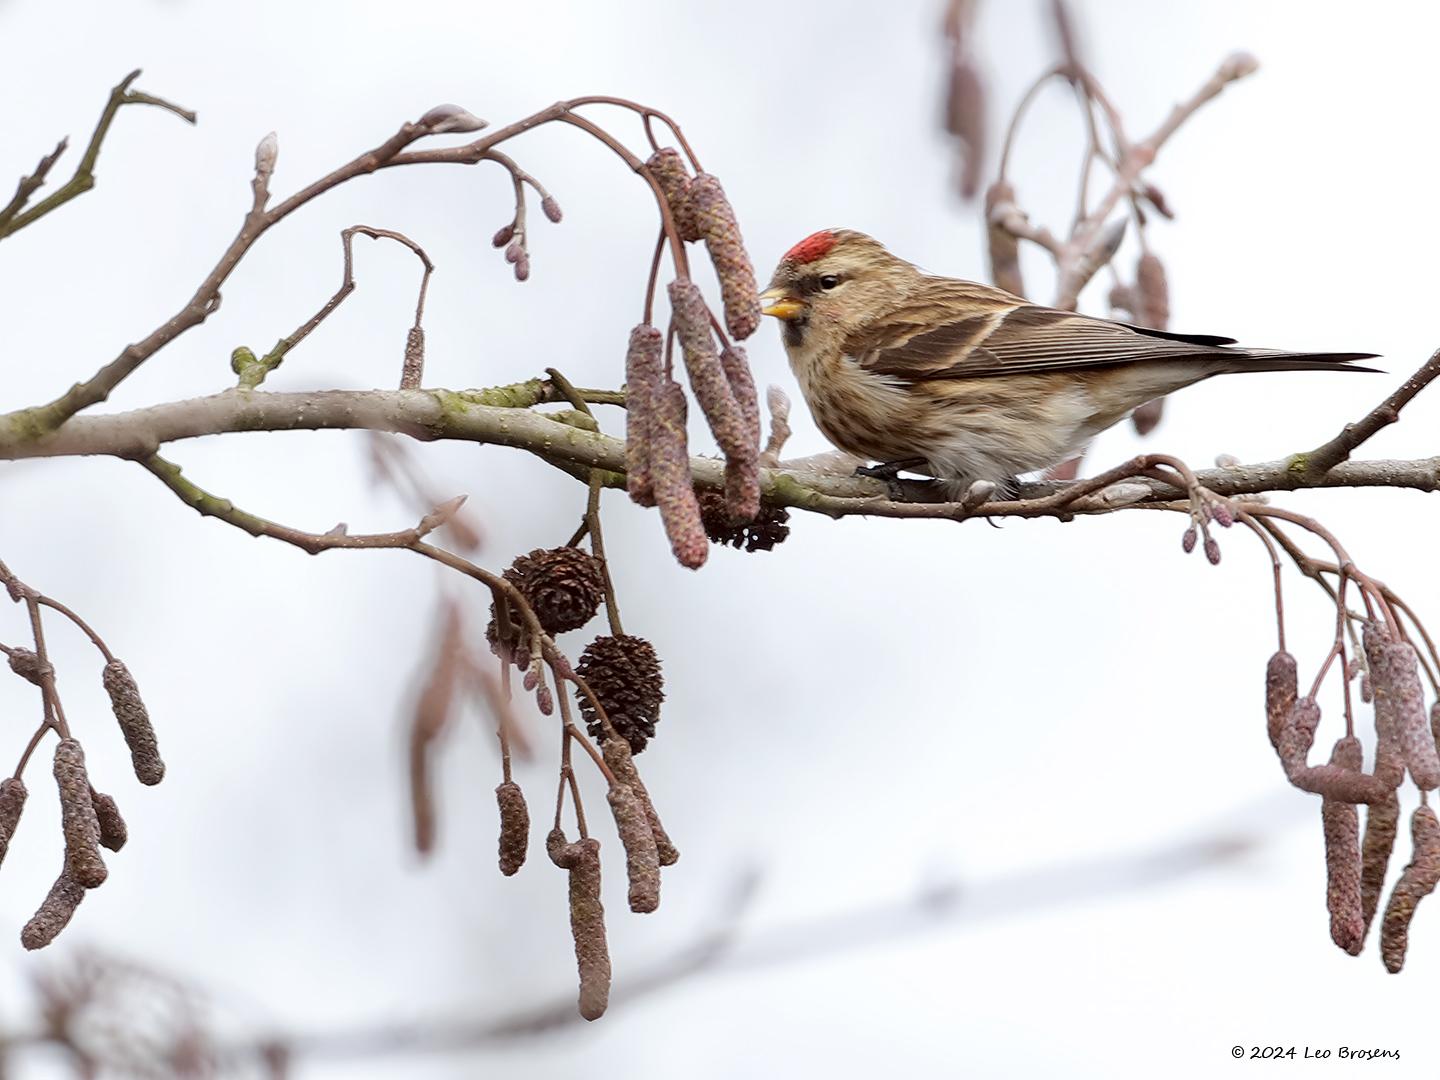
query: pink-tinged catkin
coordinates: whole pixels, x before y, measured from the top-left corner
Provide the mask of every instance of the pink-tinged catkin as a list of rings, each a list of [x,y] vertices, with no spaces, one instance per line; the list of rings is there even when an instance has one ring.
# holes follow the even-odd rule
[[[1361,899],[1361,858],[1358,810],[1354,804],[1327,797],[1322,800],[1322,817],[1327,869],[1327,907],[1330,917],[1330,933],[1335,944],[1348,952],[1359,948],[1363,941],[1365,930]],[[1359,741],[1352,736],[1336,741],[1330,760],[1332,767],[1358,772],[1363,766],[1363,753]]]
[[[527,805],[520,787],[512,781],[504,781],[496,789],[500,820],[499,847],[499,867],[504,876],[513,876],[526,861],[530,823]]]
[[[1287,716],[1281,730],[1277,751],[1286,773],[1292,780],[1306,770],[1308,753],[1311,748],[1321,715],[1320,707],[1312,697],[1298,699]]]
[[[708,308],[697,285],[687,279],[677,279],[668,288],[676,328],[691,388],[717,442],[727,458],[758,457],[758,445],[750,440],[748,427],[730,385],[711,331]]]
[[[138,780],[144,785],[156,785],[164,778],[165,766],[159,755],[155,734],[135,680],[124,663],[117,659],[106,663],[101,679],[111,701],[112,709],[131,754],[133,769]]]
[[[946,127],[962,144],[961,165],[958,181],[961,194],[966,199],[973,198],[978,191],[983,170],[986,139],[986,107],[984,86],[976,69],[967,55],[960,55],[951,68],[946,103]]]
[[[1024,296],[1024,283],[1019,260],[1019,246],[1016,236],[1002,225],[997,208],[1014,205],[1015,195],[1013,187],[1007,182],[997,181],[988,188],[985,197],[985,215],[987,223],[987,242],[991,280],[1000,288],[1020,297]]]
[[[1152,253],[1147,252],[1139,257],[1136,274],[1137,319],[1140,325],[1159,330],[1166,330],[1170,315],[1168,285],[1165,269],[1160,259]]]
[[[515,231],[513,223],[501,227],[492,238],[492,245],[497,249],[507,246],[514,237]]]
[[[434,848],[436,832],[436,817],[429,754],[433,735],[425,730],[422,725],[416,724],[411,727],[409,745],[409,782],[412,812],[413,840],[417,852],[427,856]]]
[[[590,1021],[598,1019],[607,1009],[611,975],[601,890],[601,870],[598,840],[586,838],[566,844],[563,834],[556,828],[547,836],[547,852],[556,865],[568,871],[571,924],[579,977],[578,1007],[581,1017]]]
[[[690,198],[691,179],[678,151],[673,148],[667,148],[654,152],[645,164],[659,185],[669,207],[670,212],[680,238],[688,242],[698,241],[701,237]]]
[[[58,741],[55,752],[53,770],[59,794],[67,865],[74,880],[85,888],[96,888],[105,881],[108,872],[99,851],[99,826],[90,793],[91,789],[86,770],[83,749],[76,740],[67,738]]]
[[[753,454],[727,460],[725,475],[725,494],[726,510],[732,524],[753,522],[760,512],[759,450],[761,429],[758,394],[744,349],[738,346],[732,346],[721,351],[721,364],[745,425],[747,442],[754,450]]]
[[[1272,655],[1267,664],[1265,685],[1267,732],[1273,748],[1278,749],[1282,730],[1286,720],[1294,706],[1298,691],[1297,663],[1292,654],[1282,650]]]
[[[618,782],[609,789],[607,797],[626,856],[628,883],[628,899],[631,912],[646,913],[655,911],[659,907],[660,867],[657,845],[642,805],[635,792],[627,785]]]
[[[0,863],[4,859],[21,817],[28,794],[24,781],[17,777],[9,777],[0,782]]]
[[[659,865],[664,866],[672,865],[679,859],[679,853],[666,832],[645,786],[634,763],[631,748],[624,738],[606,738],[601,746],[605,762],[618,783],[627,786],[639,801],[646,818],[656,846]]]
[[[1416,785],[1423,790],[1432,790],[1440,786],[1440,758],[1424,704],[1416,651],[1409,642],[1388,642],[1380,651],[1381,665],[1374,670],[1377,696],[1389,696],[1395,728],[1405,762]]]
[[[421,326],[416,325],[411,327],[407,333],[400,384],[400,389],[418,389],[422,385],[424,361],[424,332]]]
[[[1396,837],[1399,815],[1399,797],[1392,791],[1388,799],[1368,807],[1362,846],[1361,895],[1363,923],[1367,931],[1376,912]]]
[[[98,837],[100,845],[112,851],[117,852],[122,849],[128,840],[128,827],[114,798],[107,794],[97,791],[92,787],[90,791],[91,800],[98,826]]]
[[[563,212],[557,200],[551,195],[547,195],[542,199],[541,206],[542,211],[549,221],[553,223],[560,223],[563,218]]]
[[[22,929],[20,937],[22,945],[28,950],[35,950],[50,944],[69,922],[85,895],[86,889],[74,879],[67,864],[62,871],[39,908]]]
[[[1377,740],[1374,774],[1391,787],[1397,787],[1404,781],[1405,761],[1397,696],[1387,690],[1390,682],[1389,667],[1394,658],[1386,652],[1393,643],[1390,633],[1383,623],[1368,620],[1362,628],[1362,640],[1368,671],[1367,675],[1373,699]],[[1367,679],[1362,678],[1362,699]]]
[[[703,236],[720,284],[726,326],[731,336],[742,340],[750,336],[759,325],[761,310],[754,270],[745,248],[733,210],[717,178],[702,172],[694,178],[690,190],[690,198],[698,228]]]
[[[684,566],[695,570],[705,562],[709,546],[690,472],[686,431],[686,399],[680,384],[666,379],[660,386],[654,404],[650,434],[652,483],[656,502],[676,559]]]
[[[627,490],[633,502],[646,507],[655,505],[651,465],[651,428],[655,403],[663,378],[663,336],[658,329],[646,322],[632,328],[626,360],[626,456]]]
[[[1395,886],[1386,907],[1381,926],[1381,953],[1386,969],[1391,973],[1398,973],[1403,967],[1408,941],[1408,928],[1421,899],[1433,892],[1440,880],[1440,821],[1428,805],[1422,805],[1415,810],[1411,820],[1413,850],[1412,857]]]

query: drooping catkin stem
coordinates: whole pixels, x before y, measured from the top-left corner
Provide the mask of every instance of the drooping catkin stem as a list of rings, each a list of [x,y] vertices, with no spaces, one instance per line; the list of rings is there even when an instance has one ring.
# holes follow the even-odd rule
[[[39,908],[22,929],[20,937],[22,945],[28,950],[36,950],[49,944],[68,924],[85,895],[86,889],[73,878],[67,862]]]
[[[703,238],[720,282],[725,322],[731,336],[742,340],[750,336],[759,325],[761,311],[755,274],[745,249],[734,212],[717,178],[702,172],[690,184],[689,197],[697,227]]]
[[[132,756],[132,763],[137,779],[144,785],[156,785],[164,778],[165,766],[159,755],[155,733],[135,680],[124,663],[117,659],[106,664],[102,676],[102,682],[110,698],[113,712]]]
[[[525,862],[527,853],[530,821],[527,806],[521,789],[514,781],[504,781],[496,789],[500,820],[499,845],[499,865],[502,875],[513,876]]]
[[[604,1014],[608,1004],[611,973],[601,892],[601,871],[598,840],[586,838],[568,844],[558,827],[547,836],[547,852],[555,865],[568,871],[571,922],[579,979],[578,1008],[583,1019],[594,1021]]]
[[[1337,946],[1347,951],[1358,950],[1363,942],[1365,930],[1361,898],[1361,855],[1357,805],[1326,796],[1321,804],[1327,868],[1327,906],[1330,916],[1331,937]],[[1346,737],[1335,742],[1330,761],[1332,766],[1357,772],[1363,767],[1363,750],[1355,737]]]
[[[61,806],[62,827],[65,839],[66,863],[72,878],[84,888],[96,888],[106,880],[108,872],[99,851],[99,826],[90,793],[91,789],[86,770],[83,750],[76,740],[67,738],[59,741],[56,746],[53,769]]]
[[[695,570],[705,562],[709,547],[690,473],[686,427],[686,399],[682,388],[672,380],[665,380],[661,385],[656,399],[650,436],[651,446],[651,466],[655,499],[675,556],[682,565]]]
[[[656,841],[643,807],[635,792],[627,784],[617,783],[610,787],[607,797],[626,856],[629,887],[628,894],[629,905],[632,912],[647,913],[655,911],[659,907],[660,865]]]
[[[624,738],[611,738],[604,739],[602,750],[604,759],[618,783],[626,785],[634,792],[645,814],[656,846],[660,866],[672,865],[679,859],[679,853],[665,830],[651,799],[634,763],[631,748]]]
[[[1279,651],[1271,656],[1267,664],[1266,677],[1266,702],[1267,730],[1272,746],[1278,750],[1281,734],[1286,720],[1294,706],[1298,692],[1296,659],[1286,651]]]
[[[654,412],[663,377],[663,334],[652,325],[643,322],[632,329],[626,359],[626,458],[627,490],[632,500],[641,506],[655,506],[655,499],[651,469],[651,432]]]
[[[9,777],[0,782],[0,863],[2,863],[20,820],[28,794],[25,784],[19,777]]]
[[[1386,907],[1381,926],[1381,950],[1383,962],[1390,973],[1398,973],[1403,966],[1408,942],[1408,928],[1421,899],[1433,892],[1440,880],[1440,821],[1428,805],[1421,805],[1413,813],[1411,823],[1413,850],[1412,857],[1395,886]]]

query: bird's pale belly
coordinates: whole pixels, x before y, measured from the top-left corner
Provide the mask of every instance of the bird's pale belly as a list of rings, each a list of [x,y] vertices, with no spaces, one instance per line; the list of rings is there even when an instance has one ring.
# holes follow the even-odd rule
[[[927,461],[934,476],[964,483],[979,479],[1000,482],[1054,465],[1078,452],[1095,432],[1096,406],[1083,384],[1046,375],[1003,379],[938,380],[908,385],[868,374],[847,360],[844,371],[821,380],[800,380],[817,426],[838,448],[873,461],[888,462],[917,458]]]

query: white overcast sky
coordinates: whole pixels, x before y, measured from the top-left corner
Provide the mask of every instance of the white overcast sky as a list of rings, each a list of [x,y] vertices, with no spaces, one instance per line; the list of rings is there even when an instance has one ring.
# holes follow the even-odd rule
[[[1260,678],[1272,642],[1266,560],[1246,537],[1225,534],[1222,567],[1181,556],[1177,520],[1135,513],[1096,521],[950,525],[798,517],[791,540],[769,557],[718,551],[699,575],[674,566],[655,518],[611,495],[607,529],[628,629],[653,638],[665,662],[668,698],[659,738],[641,763],[683,853],[656,916],[625,915],[617,861],[607,874],[616,985],[702,934],[747,867],[762,875],[733,970],[694,977],[589,1026],[462,1057],[300,1062],[300,1077],[720,1078],[760,1076],[1211,1077],[1260,1068],[1230,1059],[1233,1044],[1400,1049],[1375,1075],[1433,1076],[1440,907],[1419,913],[1406,973],[1388,977],[1373,949],[1354,961],[1329,944],[1317,803],[1287,788],[1262,733]],[[401,725],[433,619],[434,569],[397,553],[306,555],[196,517],[137,467],[93,460],[0,469],[0,558],[95,621],[142,680],[171,772],[158,790],[135,787],[80,643],[59,635],[60,677],[101,785],[121,799],[133,838],[55,948],[38,958],[1,946],[6,1023],[22,1015],[27,975],[87,945],[141,959],[210,987],[233,1024],[318,1029],[434,1015],[488,1014],[574,992],[562,877],[537,853],[515,881],[495,873],[491,742],[473,716],[446,748],[440,852],[424,867],[407,847]],[[0,247],[0,409],[46,401],[178,309],[240,223],[255,141],[278,131],[277,190],[293,190],[444,100],[501,124],[578,93],[625,94],[671,111],[732,196],[761,273],[795,240],[825,225],[859,227],[936,273],[984,276],[976,209],[955,199],[939,121],[940,3],[776,2],[51,3],[0,1],[0,176],[20,176],[63,133],[82,143],[111,84],[138,66],[140,87],[198,110],[194,130],[156,110],[126,109],[116,121],[91,194]],[[1265,460],[1318,443],[1357,415],[1435,347],[1435,15],[1419,4],[1077,3],[1092,64],[1140,135],[1239,47],[1263,64],[1180,132],[1152,174],[1179,215],[1151,235],[1170,268],[1175,329],[1234,335],[1257,345],[1383,352],[1392,376],[1287,375],[1216,381],[1183,393],[1146,444],[1121,429],[1100,438],[1090,461],[1109,464],[1149,445],[1206,465],[1218,452]],[[428,304],[429,382],[481,387],[560,367],[578,384],[617,385],[654,238],[648,195],[610,154],[572,129],[542,129],[507,147],[558,194],[567,220],[534,227],[532,281],[516,285],[487,237],[508,218],[506,181],[497,169],[398,170],[345,187],[277,228],[231,279],[220,314],[153,360],[104,407],[119,410],[224,388],[233,346],[267,347],[312,312],[338,282],[338,230],[357,221],[407,232],[438,262]],[[191,477],[253,511],[305,528],[395,529],[409,509],[368,489],[358,435],[229,436],[172,450]],[[275,389],[391,385],[413,302],[414,264],[399,249],[360,244],[356,296],[266,384]],[[467,492],[487,528],[487,564],[566,539],[581,505],[578,485],[511,451],[430,445],[422,455],[445,493]],[[1284,504],[1322,514],[1364,566],[1438,618],[1433,505],[1414,492],[1286,496]],[[1054,225],[1070,212],[1080,131],[1059,90],[1037,107],[1015,163],[1022,201]],[[1040,2],[984,4],[979,31],[996,128],[1053,49]],[[0,941],[12,942],[57,869],[57,835],[41,768],[30,812],[0,876]],[[975,899],[975,915],[873,936],[870,921],[827,920],[897,903],[948,880]],[[1182,876],[1137,881],[1129,855],[1238,836],[1255,841],[1244,856]],[[1433,454],[1437,404],[1422,400],[1370,447],[1377,456]],[[1291,629],[1304,668],[1322,651],[1328,610],[1296,581]],[[0,686],[7,752],[18,753],[31,723],[32,693],[14,679]],[[750,349],[758,380],[795,390],[778,339],[766,327]],[[553,790],[549,757],[520,771],[538,819]],[[825,448],[800,408],[792,453]],[[1357,1066],[1331,1059],[1309,1071],[1348,1077]],[[783,960],[819,935],[818,957]]]

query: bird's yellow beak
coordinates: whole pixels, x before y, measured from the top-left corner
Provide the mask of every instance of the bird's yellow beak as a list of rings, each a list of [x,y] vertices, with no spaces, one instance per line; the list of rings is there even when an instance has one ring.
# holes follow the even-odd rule
[[[786,294],[785,290],[777,287],[764,291],[760,296],[762,314],[785,320],[797,319],[803,315],[805,306],[802,302]]]

